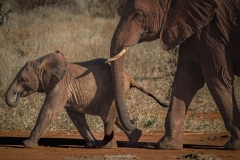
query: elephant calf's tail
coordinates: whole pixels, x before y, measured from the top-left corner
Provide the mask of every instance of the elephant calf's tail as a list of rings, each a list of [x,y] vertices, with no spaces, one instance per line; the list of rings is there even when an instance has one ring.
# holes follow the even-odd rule
[[[157,101],[157,103],[158,103],[163,107],[167,107],[170,105],[168,104],[167,104],[163,102],[162,102],[159,100],[153,95],[140,86],[129,76],[130,80],[131,87],[137,88],[138,89],[144,93],[148,95]]]

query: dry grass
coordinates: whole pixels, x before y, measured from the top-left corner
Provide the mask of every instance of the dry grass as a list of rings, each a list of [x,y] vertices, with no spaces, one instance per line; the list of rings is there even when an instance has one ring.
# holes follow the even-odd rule
[[[40,7],[32,10],[24,14],[12,13],[6,23],[0,27],[0,99],[0,130],[31,130],[34,125],[41,106],[44,99],[44,95],[38,94],[34,94],[26,98],[22,99],[20,105],[16,108],[9,108],[4,101],[4,95],[9,85],[21,67],[29,60],[36,59],[44,54],[59,50],[64,54],[68,61],[84,61],[99,57],[108,58],[111,38],[119,18],[114,19],[90,18],[85,15],[78,15],[68,10],[62,10],[55,8]],[[159,41],[154,41],[150,43],[142,43],[131,48],[127,54],[125,66],[127,70],[135,79],[140,84],[146,89],[163,101],[169,101],[170,93],[177,61],[177,49],[170,52],[166,52],[162,51],[159,45]],[[154,130],[164,130],[164,120],[167,109],[163,109],[153,100],[135,89],[132,89],[127,99],[131,118],[137,121],[139,128],[145,131]],[[186,120],[184,126],[184,130],[193,130],[202,132],[207,131],[225,131],[225,128],[221,120],[209,121],[204,120],[204,118],[196,120],[194,116],[189,116]],[[215,112],[217,109],[206,87],[199,91],[191,104],[190,108],[194,113],[203,112]],[[69,130],[75,128],[64,111],[49,127],[50,130],[63,129]],[[89,124],[94,131],[103,130],[103,125],[100,119],[92,116],[88,116],[88,120]],[[239,98],[239,86],[236,82],[236,94]]]
[[[98,17],[113,18],[117,16],[118,15],[120,15],[127,0],[113,0],[115,1],[109,0],[59,0],[0,0],[0,26],[1,24],[1,12],[3,13],[7,13],[7,11],[14,11],[27,12],[40,7],[57,7],[63,9],[68,9],[72,11],[72,12],[76,14],[80,14],[86,12],[88,12],[89,15],[93,17]],[[4,10],[1,10],[1,2],[2,2]]]

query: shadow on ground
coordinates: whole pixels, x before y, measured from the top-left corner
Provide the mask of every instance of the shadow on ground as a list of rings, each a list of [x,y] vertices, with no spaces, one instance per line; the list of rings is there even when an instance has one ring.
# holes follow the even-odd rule
[[[41,138],[38,143],[41,146],[58,147],[67,148],[65,147],[70,148],[68,147],[75,148],[84,147],[85,143],[86,144],[84,139],[64,138]],[[26,137],[0,137],[0,147],[3,146],[23,147],[23,143],[22,142],[28,138]],[[222,149],[222,146],[210,145],[206,145],[188,144],[184,144],[183,147],[185,148],[204,149]],[[131,146],[131,148],[139,148],[154,149],[155,143],[147,142],[138,142]],[[119,147],[129,147],[128,142],[129,141],[117,141],[118,148]],[[99,143],[101,142],[100,140]]]

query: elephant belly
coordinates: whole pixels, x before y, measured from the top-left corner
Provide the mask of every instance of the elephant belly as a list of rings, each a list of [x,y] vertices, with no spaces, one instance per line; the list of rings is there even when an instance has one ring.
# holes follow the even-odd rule
[[[73,78],[68,81],[68,103],[69,105],[72,109],[81,113],[85,113],[88,112],[90,106],[97,92],[97,86],[95,81],[91,74],[82,78],[74,79]],[[73,77],[78,77],[74,75]],[[73,75],[69,76],[72,77],[72,76]]]
[[[96,89],[92,88],[94,89],[88,90],[90,89],[86,90],[81,90],[81,92],[71,92],[70,96],[69,97],[68,103],[72,109],[81,113],[87,114],[91,114],[92,110],[89,108],[92,108],[92,102],[94,98],[96,90]]]
[[[69,104],[69,108],[76,111],[80,113],[92,115],[96,115],[102,117],[107,116],[104,114],[108,113],[108,111],[114,98],[107,96],[106,92],[100,92],[93,89],[92,91],[88,89],[84,91],[84,89],[81,93],[71,94],[71,95],[67,103]]]

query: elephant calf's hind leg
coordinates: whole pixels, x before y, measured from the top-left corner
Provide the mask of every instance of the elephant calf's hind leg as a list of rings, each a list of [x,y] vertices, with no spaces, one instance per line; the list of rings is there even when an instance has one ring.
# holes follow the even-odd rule
[[[109,111],[108,116],[106,119],[103,119],[104,124],[104,128],[105,134],[104,138],[100,145],[101,148],[117,148],[117,145],[115,137],[114,126],[115,121],[117,116],[117,112],[115,107],[111,107]]]
[[[117,148],[116,137],[115,139],[115,134],[114,130],[113,130],[110,135],[106,135],[106,133],[102,142],[101,142],[99,147],[102,148],[110,148],[108,149],[113,148]]]
[[[69,110],[66,109],[67,113],[75,126],[79,132],[82,137],[83,137],[86,142],[85,148],[96,148],[98,146],[98,142],[97,141],[94,137],[90,130],[88,125],[86,121],[85,115],[84,114]]]

